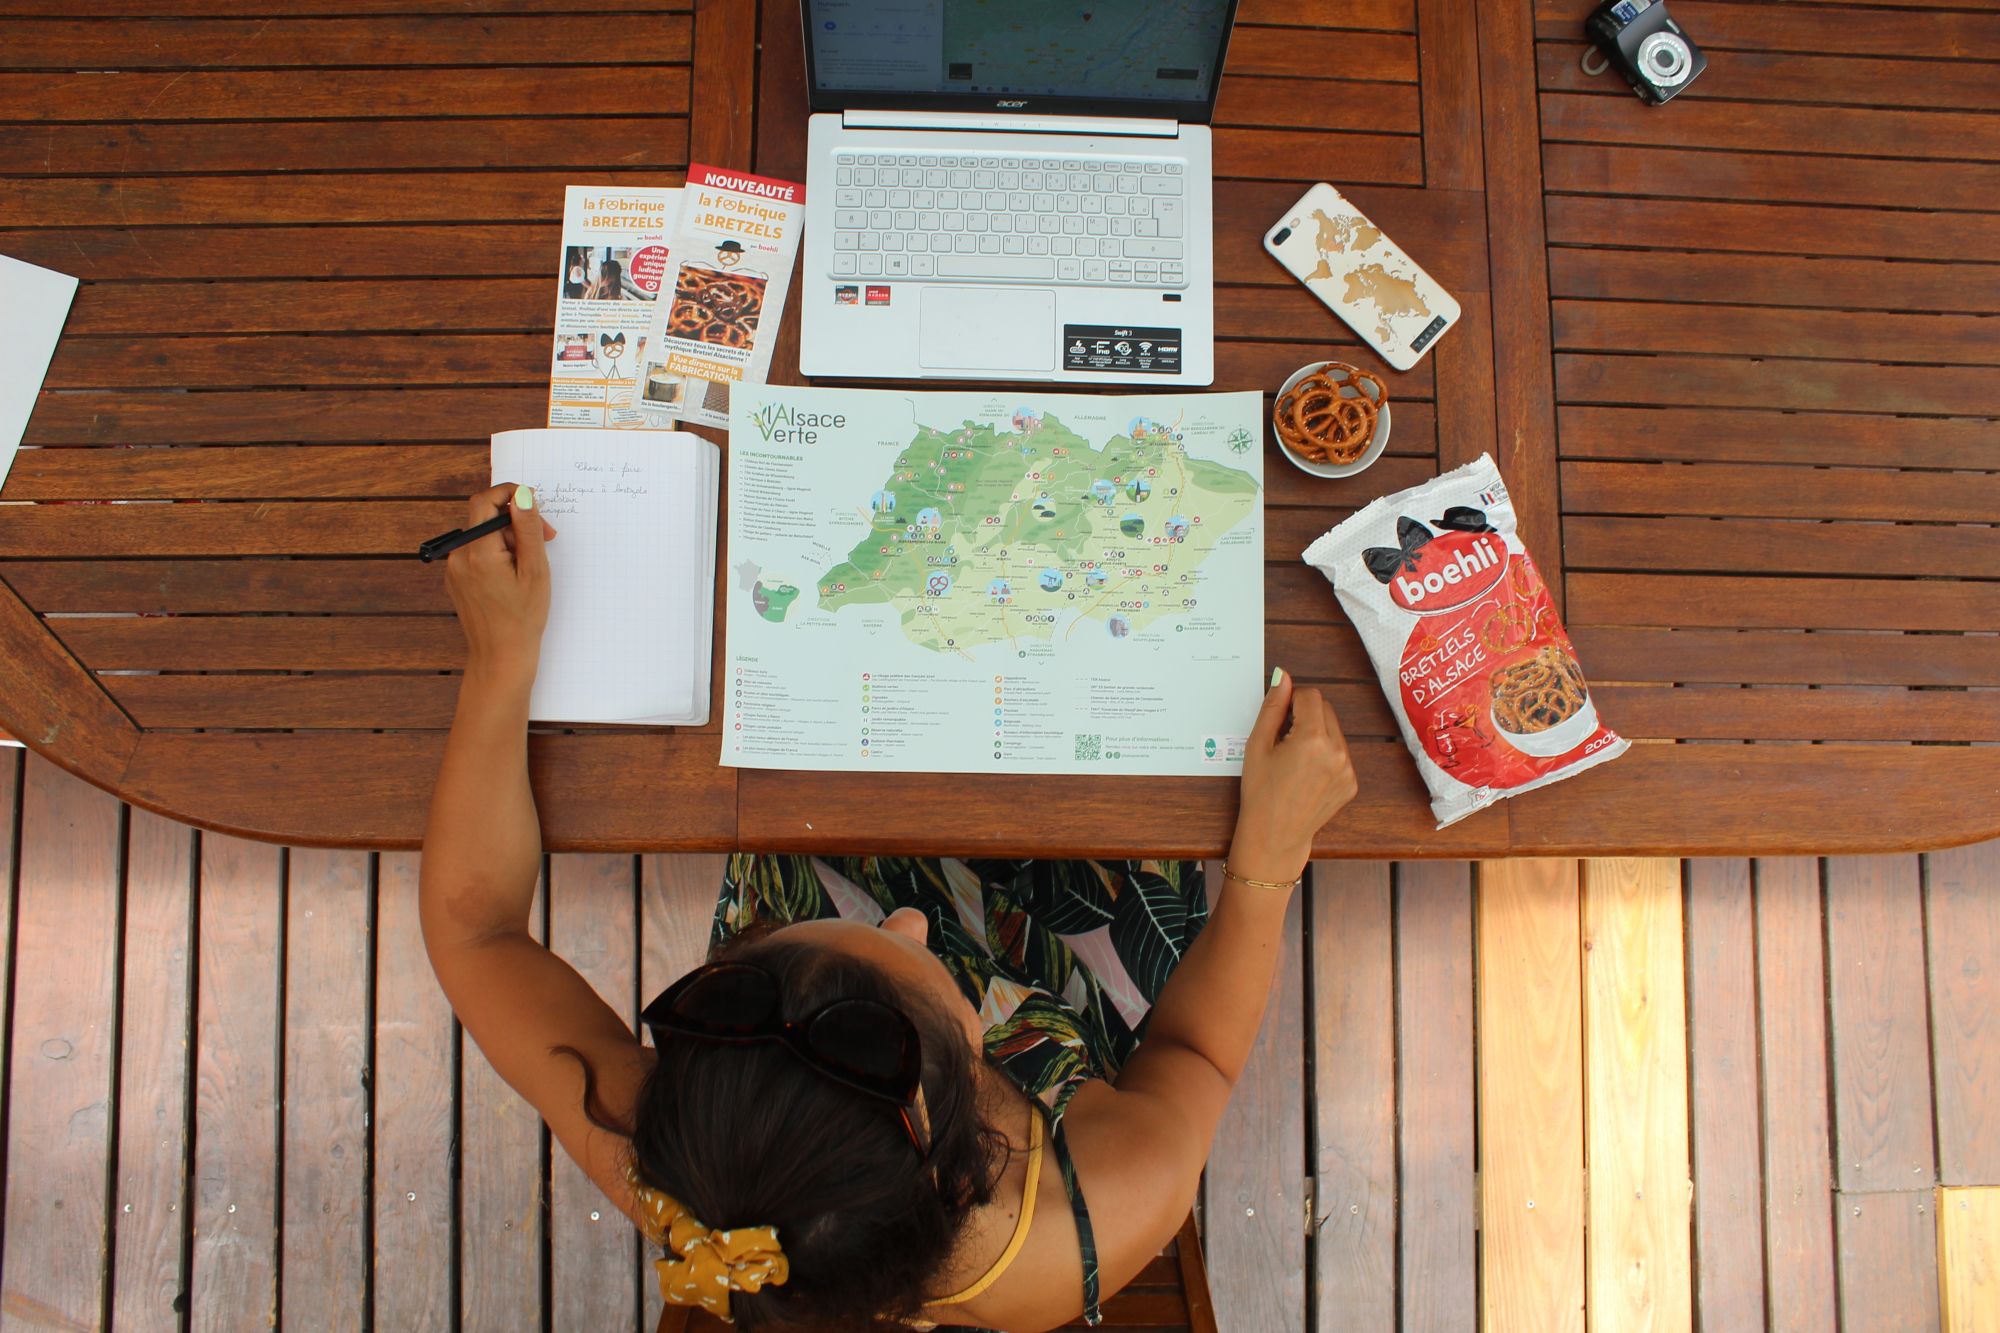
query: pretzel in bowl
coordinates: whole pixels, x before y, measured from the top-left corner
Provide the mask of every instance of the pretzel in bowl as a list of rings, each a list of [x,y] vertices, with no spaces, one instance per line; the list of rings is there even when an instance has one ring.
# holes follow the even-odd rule
[[[1491,678],[1492,708],[1495,721],[1505,730],[1522,736],[1543,732],[1569,719],[1580,710],[1588,693],[1581,672],[1573,657],[1551,643],[1526,660],[1495,671]]]
[[[1382,406],[1386,401],[1386,388],[1380,378],[1345,363],[1331,363],[1303,379],[1279,398],[1274,415],[1274,428],[1284,444],[1303,459],[1320,464],[1345,465],[1358,461],[1373,441]]]

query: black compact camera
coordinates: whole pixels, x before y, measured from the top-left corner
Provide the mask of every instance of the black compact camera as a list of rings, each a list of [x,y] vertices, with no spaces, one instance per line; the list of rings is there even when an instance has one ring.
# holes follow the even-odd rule
[[[1587,36],[1645,101],[1658,106],[1684,90],[1706,68],[1707,58],[1668,14],[1664,0],[1607,0],[1586,19]]]

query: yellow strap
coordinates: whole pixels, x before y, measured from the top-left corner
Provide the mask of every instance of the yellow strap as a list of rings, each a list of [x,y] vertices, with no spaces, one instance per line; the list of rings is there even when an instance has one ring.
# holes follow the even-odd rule
[[[1044,1144],[1044,1128],[1040,1109],[1031,1105],[1030,1149],[1021,1209],[1012,1235],[1004,1251],[982,1277],[959,1293],[931,1301],[930,1305],[952,1305],[972,1300],[984,1292],[1001,1277],[1018,1255],[1028,1236],[1034,1216]]]

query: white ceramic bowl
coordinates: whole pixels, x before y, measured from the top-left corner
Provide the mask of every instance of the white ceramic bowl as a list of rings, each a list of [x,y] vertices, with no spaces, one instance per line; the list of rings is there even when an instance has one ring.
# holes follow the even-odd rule
[[[1276,431],[1274,422],[1273,433],[1288,460],[1307,474],[1325,478],[1344,478],[1363,472],[1382,456],[1390,436],[1391,426],[1391,405],[1384,401],[1380,410],[1374,435],[1364,453],[1355,462],[1340,465],[1315,462],[1295,452]],[[1303,379],[1330,366],[1344,363],[1328,360],[1303,365],[1285,381],[1278,394],[1280,400]]]
[[[1492,719],[1496,730],[1507,743],[1523,753],[1536,758],[1553,758],[1565,754],[1586,742],[1598,729],[1598,719],[1593,702],[1587,693],[1582,706],[1574,715],[1553,727],[1537,733],[1517,733],[1507,730],[1496,718]]]

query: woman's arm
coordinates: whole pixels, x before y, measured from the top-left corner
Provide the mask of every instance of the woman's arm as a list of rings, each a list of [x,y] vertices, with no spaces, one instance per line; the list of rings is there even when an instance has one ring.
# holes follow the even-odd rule
[[[454,551],[447,567],[447,585],[468,641],[467,664],[428,817],[421,870],[420,915],[427,950],[442,987],[469,1035],[509,1084],[536,1108],[568,1151],[614,1199],[625,1200],[617,1143],[591,1124],[582,1103],[583,1073],[576,1059],[554,1050],[567,1045],[591,1063],[601,1100],[614,1114],[628,1108],[646,1057],[627,1026],[571,967],[532,938],[528,919],[541,864],[541,840],[527,766],[528,706],[550,599],[545,537],[554,535],[532,508],[532,494],[502,485],[471,499],[469,524],[492,517],[503,500],[514,498],[511,528]]]
[[[1069,1130],[1087,1196],[1092,1200],[1107,1291],[1130,1279],[1176,1230],[1189,1209],[1227,1100],[1250,1054],[1270,993],[1292,889],[1249,886],[1232,878],[1209,887],[1217,894],[1210,920],[1175,970],[1151,1012],[1144,1039],[1112,1089],[1078,1095]],[[1237,826],[1227,865],[1245,878],[1290,886],[1308,864],[1314,833],[1356,794],[1356,781],[1337,720],[1317,690],[1296,690],[1285,675],[1268,694],[1248,743]]]

